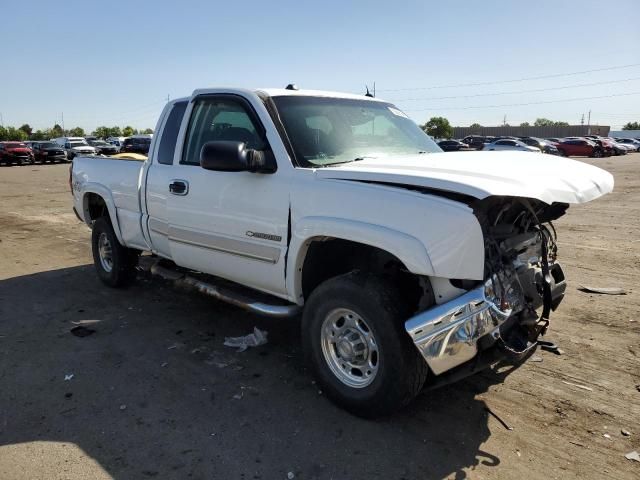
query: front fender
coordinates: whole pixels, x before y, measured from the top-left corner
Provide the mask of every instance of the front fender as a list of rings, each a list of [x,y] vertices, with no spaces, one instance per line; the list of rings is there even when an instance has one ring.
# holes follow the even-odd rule
[[[304,218],[296,222],[289,247],[286,277],[286,287],[293,300],[299,303],[303,303],[302,284],[302,268],[308,248],[313,240],[327,237],[356,242],[381,249],[397,257],[409,271],[419,275],[433,276],[435,272],[430,258],[422,242],[416,238],[404,233],[385,227],[368,223],[338,218],[314,216]]]
[[[83,185],[80,193],[82,200],[82,217],[87,225],[91,226],[91,219],[89,209],[89,194],[98,194],[105,202],[114,231],[119,242],[124,245],[120,227],[118,220],[116,207],[110,190],[103,185],[91,182]]]

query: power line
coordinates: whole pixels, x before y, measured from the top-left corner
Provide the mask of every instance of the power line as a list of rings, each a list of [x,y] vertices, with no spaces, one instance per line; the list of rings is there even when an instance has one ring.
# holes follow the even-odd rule
[[[505,92],[453,96],[435,97],[426,97],[397,99],[393,101],[395,102],[430,100],[458,99],[495,96],[514,94],[541,92],[574,88],[594,86],[600,85],[620,83],[637,80],[640,80],[640,77],[633,77],[631,78],[608,81],[596,82],[555,87]]]
[[[489,105],[474,106],[449,108],[443,107],[432,107],[416,109],[405,109],[405,111],[415,111],[438,110],[467,110],[471,109],[494,108],[521,106],[548,104],[576,101],[588,100],[635,95],[640,94],[640,92],[631,92],[629,93],[608,95],[587,97],[573,98],[561,100],[556,100],[535,102],[517,103],[511,104]]]
[[[590,73],[628,68],[640,66],[640,63],[621,65],[581,71],[544,75],[538,76],[496,81],[443,85],[424,87],[419,87],[392,89],[378,89],[379,92],[415,91],[422,90],[449,88],[455,88],[471,86],[478,86],[500,84],[509,83],[513,83],[531,80],[535,80],[579,75]]]

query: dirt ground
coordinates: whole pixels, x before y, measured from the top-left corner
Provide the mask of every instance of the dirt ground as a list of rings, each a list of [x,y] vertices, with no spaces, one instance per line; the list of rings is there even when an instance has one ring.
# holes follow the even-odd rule
[[[93,270],[89,242],[90,232],[71,212],[67,165],[0,167],[0,479],[287,479],[387,479],[640,479],[640,464],[624,458],[624,454],[640,448],[640,154],[592,161],[615,174],[616,192],[591,203],[572,207],[558,224],[560,255],[570,283],[566,300],[553,317],[548,339],[558,343],[564,354],[536,351],[537,358],[516,369],[492,370],[420,397],[410,408],[390,418],[370,422],[356,418],[333,406],[319,391],[303,364],[297,322],[263,319],[203,297],[174,290],[145,276],[127,291],[111,290],[100,284]],[[240,353],[223,346],[224,337],[249,333],[255,325],[270,332],[268,345]],[[626,296],[595,295],[576,290],[579,284],[626,288]],[[69,333],[75,323],[91,321],[96,333],[81,339]],[[487,406],[511,427],[510,431],[487,412]]]

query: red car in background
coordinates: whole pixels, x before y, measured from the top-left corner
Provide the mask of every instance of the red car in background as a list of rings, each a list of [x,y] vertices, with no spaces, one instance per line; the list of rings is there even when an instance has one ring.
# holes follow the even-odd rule
[[[604,145],[599,145],[591,140],[580,138],[571,138],[563,140],[556,145],[556,147],[561,154],[566,157],[573,156],[586,156],[599,158],[606,155],[606,149]]]
[[[10,164],[14,163],[20,165],[24,163],[33,163],[33,154],[31,149],[21,142],[8,142],[0,142],[0,164]]]

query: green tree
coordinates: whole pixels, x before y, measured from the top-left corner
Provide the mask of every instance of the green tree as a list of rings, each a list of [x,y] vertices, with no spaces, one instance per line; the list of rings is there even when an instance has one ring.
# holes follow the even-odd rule
[[[534,125],[535,126],[569,126],[568,122],[559,121],[555,121],[545,118],[539,118],[535,120]]]
[[[483,128],[482,127],[482,125],[478,123],[474,123],[470,125],[470,128],[475,129]]]
[[[622,129],[623,130],[640,130],[640,122],[629,122],[623,126]]]
[[[27,135],[23,130],[17,129],[13,127],[8,127],[6,128],[7,132],[7,140],[20,141],[24,141],[28,139]]]
[[[109,128],[109,136],[120,137],[118,136],[123,136],[121,129],[117,126],[116,126]]]
[[[64,132],[62,128],[59,124],[55,124],[51,130],[51,134],[52,138],[64,136]]]
[[[447,138],[451,138],[453,135],[453,129],[449,122],[447,118],[441,117],[433,117],[427,122],[421,126],[422,130],[432,137],[436,139]]]
[[[153,134],[154,132],[154,130],[150,128],[145,129],[142,133],[145,134]]]
[[[8,134],[7,130],[4,126],[0,126],[0,141],[3,141],[8,140]]]
[[[31,126],[28,124],[24,124],[18,128],[22,131],[27,135],[28,139],[31,135],[33,130]]]
[[[50,136],[50,130],[44,130],[46,131],[38,130],[36,131],[31,134],[30,139],[37,141],[49,140]]]
[[[122,131],[123,136],[128,137],[133,135],[137,133],[137,132],[133,127],[129,126],[125,126]]]
[[[520,125],[520,127],[528,127],[530,126],[529,122],[522,122]]]
[[[84,137],[85,135],[85,131],[80,127],[75,127],[69,131],[69,135],[71,136],[78,137]]]

